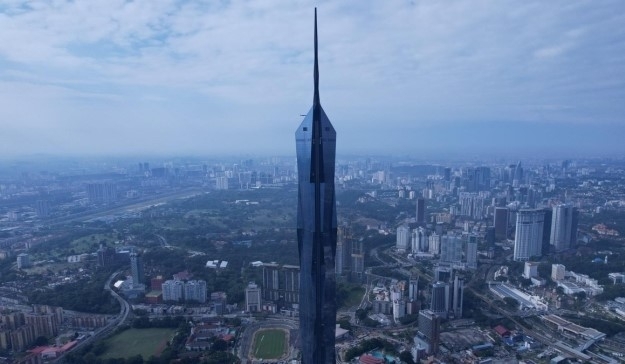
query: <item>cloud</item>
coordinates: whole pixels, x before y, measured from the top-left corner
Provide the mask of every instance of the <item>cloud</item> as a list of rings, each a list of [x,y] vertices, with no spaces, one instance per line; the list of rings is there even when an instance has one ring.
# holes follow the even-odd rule
[[[176,150],[171,135],[198,150],[258,148],[275,143],[287,152],[292,141],[273,143],[272,134],[291,139],[291,130],[299,121],[298,115],[307,112],[311,97],[312,2],[306,0],[249,2],[245,1],[110,0],[76,2],[75,1],[4,1],[0,7],[0,89],[7,97],[0,112],[5,130],[19,131],[22,125],[29,125],[32,135],[42,133],[39,143],[25,147],[23,143],[1,140],[6,149],[50,148],[49,138],[77,151],[90,145],[105,153],[120,133],[106,131],[107,125],[117,125],[147,149],[163,147]],[[352,0],[340,2],[318,1],[322,100],[327,113],[353,145],[394,139],[398,130],[413,130],[415,126],[445,124],[467,127],[475,122],[500,120],[518,123],[623,123],[625,90],[624,5],[619,1],[554,1],[453,1],[449,2]],[[67,125],[65,133],[42,134],[50,125]],[[103,132],[86,134],[71,128],[83,124]],[[211,143],[191,142],[200,132],[210,133]],[[244,142],[235,144],[223,141],[233,136]],[[380,120],[390,130],[380,133]],[[267,125],[270,131],[259,131],[259,125]]]

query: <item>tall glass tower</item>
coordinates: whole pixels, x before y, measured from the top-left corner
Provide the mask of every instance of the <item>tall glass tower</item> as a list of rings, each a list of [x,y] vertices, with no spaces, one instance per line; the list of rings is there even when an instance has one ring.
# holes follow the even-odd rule
[[[336,314],[335,291],[335,259],[337,240],[337,224],[334,181],[335,165],[336,133],[320,104],[318,87],[319,79],[317,41],[317,17],[315,8],[314,33],[314,95],[312,107],[295,133],[296,139],[298,174],[298,193],[297,228],[298,246],[301,272],[300,279],[300,331],[302,364],[320,364],[335,363],[335,334]]]

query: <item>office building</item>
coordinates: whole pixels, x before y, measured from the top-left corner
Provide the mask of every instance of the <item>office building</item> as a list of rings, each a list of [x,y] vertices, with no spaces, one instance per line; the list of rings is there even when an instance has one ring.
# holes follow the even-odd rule
[[[562,252],[572,247],[576,243],[577,237],[577,211],[573,206],[564,204],[553,206],[552,215],[551,226],[550,243],[554,248],[556,252]]]
[[[508,219],[509,215],[508,208],[502,207],[496,207],[495,210],[494,217],[495,237],[498,240],[503,240],[507,239],[508,227],[509,224]]]
[[[548,255],[552,247],[550,243],[553,212],[552,208],[544,208],[543,210],[545,214],[543,229],[542,250],[542,255]]]
[[[430,310],[422,310],[419,312],[418,325],[418,330],[428,341],[429,347],[428,355],[435,355],[438,351],[439,344],[440,340],[440,319],[435,313]]]
[[[408,226],[402,225],[397,228],[396,233],[396,249],[400,252],[406,252],[409,248],[410,250],[410,240],[411,236],[410,233],[410,229]]]
[[[131,272],[133,280],[133,286],[138,287],[144,283],[144,277],[143,264],[142,259],[140,255],[136,253],[131,253],[130,256],[131,268]]]
[[[544,215],[544,211],[539,209],[522,209],[517,212],[515,239],[513,258],[516,261],[526,261],[533,257],[540,257],[542,253],[542,246]]]
[[[315,8],[314,53],[314,94],[312,107],[296,131],[297,164],[298,168],[298,206],[297,227],[298,247],[301,273],[300,292],[300,326],[301,358],[303,364],[322,364],[335,363],[335,329],[336,325],[335,276],[335,255],[337,240],[337,224],[334,182],[335,170],[336,133],[320,103],[319,94],[319,76],[317,44],[317,21]]]
[[[447,265],[439,265],[435,267],[434,272],[434,281],[437,282],[437,281],[444,282],[449,282],[453,280],[453,268]]]
[[[261,288],[253,282],[250,282],[245,290],[245,307],[247,312],[257,312],[261,311],[262,302],[261,299],[262,295],[261,292]]]
[[[432,289],[430,309],[433,313],[445,319],[449,310],[450,294],[450,288],[448,283],[442,282],[436,282],[432,284]]]
[[[417,198],[416,201],[416,222],[421,224],[425,223],[425,199],[423,198]]]

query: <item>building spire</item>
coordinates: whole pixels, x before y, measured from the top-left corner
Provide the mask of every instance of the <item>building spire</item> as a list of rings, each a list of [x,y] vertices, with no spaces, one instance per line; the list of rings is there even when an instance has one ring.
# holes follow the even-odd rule
[[[314,25],[314,96],[313,105],[320,105],[319,94],[319,72],[318,61],[317,26],[317,9],[315,6]]]

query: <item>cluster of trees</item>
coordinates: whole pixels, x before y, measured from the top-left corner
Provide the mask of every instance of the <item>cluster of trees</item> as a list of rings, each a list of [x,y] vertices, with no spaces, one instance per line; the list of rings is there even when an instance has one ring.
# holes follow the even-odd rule
[[[371,351],[375,349],[381,349],[387,353],[394,355],[398,354],[393,344],[385,340],[377,338],[372,339],[364,340],[357,346],[351,348],[347,350],[344,356],[344,361],[350,361],[355,358],[367,352]]]
[[[137,329],[154,328],[175,328],[180,327],[187,324],[183,316],[177,316],[173,318],[169,316],[163,318],[150,320],[148,316],[141,316],[136,318],[132,322],[132,327]]]
[[[28,294],[29,302],[37,304],[44,304],[63,307],[65,309],[83,312],[102,314],[114,314],[118,313],[120,309],[118,301],[111,296],[110,293],[103,289],[104,284],[108,278],[107,272],[103,272],[95,275],[91,278],[83,278],[76,282],[57,286],[52,289],[40,289],[34,290]],[[80,299],[75,298],[80,297]]]
[[[356,316],[360,321],[363,325],[370,327],[376,327],[380,325],[380,323],[379,322],[368,317],[368,313],[370,309],[357,309],[355,313]]]
[[[581,317],[570,315],[564,315],[562,316],[573,322],[582,326],[593,328],[599,331],[604,333],[608,336],[612,336],[620,333],[625,332],[625,325],[617,321],[610,321],[594,317],[590,317],[586,316]]]

